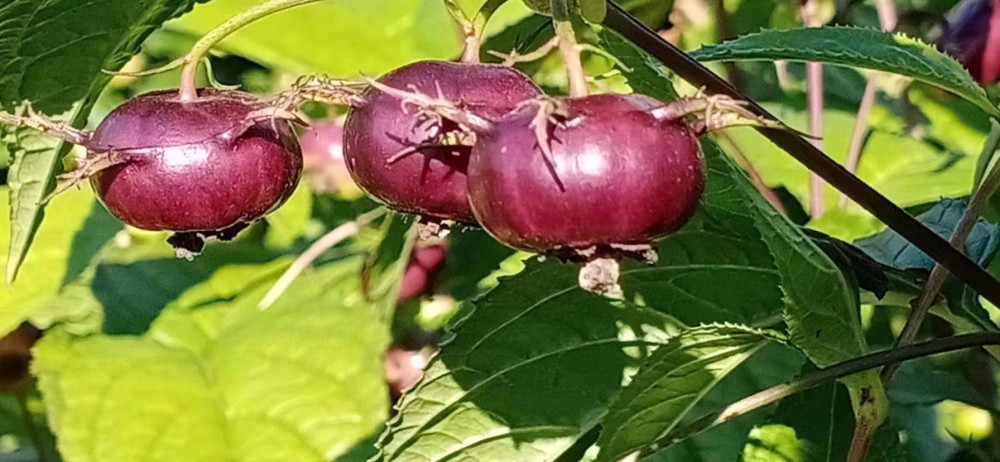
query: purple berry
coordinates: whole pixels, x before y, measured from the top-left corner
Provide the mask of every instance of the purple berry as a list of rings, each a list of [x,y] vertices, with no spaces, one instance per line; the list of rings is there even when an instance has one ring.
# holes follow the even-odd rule
[[[444,267],[446,255],[446,248],[442,245],[430,245],[416,248],[413,253],[403,276],[398,298],[401,302],[432,293],[434,288],[434,282]]]
[[[1000,79],[1000,0],[964,0],[949,15],[947,22],[937,43],[940,48],[954,57],[965,66],[977,81],[984,85],[989,85]]]
[[[92,157],[111,150],[124,162],[93,174],[91,182],[100,199],[115,216],[129,225],[146,230],[167,230],[181,232],[212,232],[227,229],[238,229],[270,212],[284,202],[296,187],[302,167],[302,159],[298,143],[289,124],[281,119],[247,123],[249,113],[260,107],[255,97],[246,93],[204,89],[197,101],[181,103],[176,91],[153,92],[136,97],[112,111],[96,130],[87,146]]]
[[[423,144],[441,144],[446,134],[458,132],[459,126],[451,122],[436,124],[416,108],[378,90],[370,89],[365,95],[366,103],[351,110],[345,125],[344,153],[348,169],[357,184],[377,200],[396,210],[437,219],[470,222],[474,220],[466,195],[466,172],[471,149],[467,146],[453,145],[425,147],[390,162],[399,153]],[[500,117],[523,101],[537,97],[541,90],[527,77],[513,68],[493,65],[425,61],[408,65],[383,76],[378,82],[391,87],[444,98],[478,116],[489,119]]]
[[[696,133],[681,121],[659,119],[650,111],[663,103],[641,95],[598,95],[563,100],[566,111],[557,124],[550,124],[548,136],[552,157],[551,162],[539,146],[539,140],[532,125],[538,111],[527,107],[513,113],[494,124],[493,128],[479,134],[469,165],[469,198],[476,217],[484,228],[503,243],[519,249],[570,256],[588,257],[585,252],[611,253],[649,246],[652,240],[682,226],[696,209],[704,184],[703,162]]]

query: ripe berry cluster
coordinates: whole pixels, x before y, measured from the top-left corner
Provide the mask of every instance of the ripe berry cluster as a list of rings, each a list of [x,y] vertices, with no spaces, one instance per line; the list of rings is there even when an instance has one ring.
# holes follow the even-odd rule
[[[32,127],[86,147],[87,156],[79,169],[63,177],[62,189],[88,178],[102,202],[120,220],[139,229],[174,231],[170,241],[188,258],[201,250],[204,239],[232,239],[239,231],[281,205],[296,187],[303,167],[302,153],[291,124],[302,123],[297,107],[307,100],[351,106],[343,132],[343,156],[352,179],[369,195],[391,209],[421,216],[426,233],[438,234],[454,222],[480,227],[511,247],[585,263],[579,281],[584,288],[606,294],[617,294],[619,260],[626,255],[654,262],[653,240],[679,228],[692,216],[702,193],[705,173],[697,135],[735,123],[771,123],[755,119],[738,102],[718,97],[686,98],[667,104],[642,95],[603,94],[589,96],[578,53],[586,47],[577,44],[568,21],[555,19],[556,37],[532,56],[557,48],[565,55],[571,97],[548,97],[531,79],[511,66],[519,57],[511,54],[504,65],[480,64],[477,28],[466,25],[467,47],[461,62],[424,61],[413,63],[366,82],[335,81],[324,77],[304,77],[289,90],[267,99],[228,89],[196,89],[192,79],[200,56],[187,56],[180,90],[142,94],[112,111],[94,132],[76,130],[29,111],[27,116],[0,114],[0,121]]]

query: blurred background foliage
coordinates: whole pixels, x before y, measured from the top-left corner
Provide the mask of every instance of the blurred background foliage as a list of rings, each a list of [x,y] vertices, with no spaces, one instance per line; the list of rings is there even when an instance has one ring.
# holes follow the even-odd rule
[[[48,332],[35,349],[34,378],[0,378],[0,461],[231,460],[365,460],[400,388],[409,384],[443,334],[442,329],[469,300],[497,284],[498,277],[522,272],[529,255],[508,250],[478,230],[462,229],[450,236],[445,264],[426,293],[400,301],[391,320],[381,318],[375,305],[396,302],[394,290],[375,296],[358,282],[385,248],[413,245],[409,222],[396,217],[331,250],[268,311],[258,311],[255,304],[294,257],[325,232],[376,206],[351,186],[316,191],[315,182],[304,181],[288,203],[233,244],[211,245],[194,263],[176,259],[162,235],[124,228],[83,187],[54,199],[15,286],[0,290],[0,334],[7,334],[25,319]],[[257,22],[222,42],[211,59],[216,79],[255,93],[276,93],[309,72],[337,77],[373,76],[420,59],[455,59],[461,38],[440,0],[333,0],[294,9]],[[867,131],[857,174],[895,202],[915,213],[924,213],[942,198],[968,197],[988,122],[976,107],[938,89],[876,74],[880,91]],[[906,433],[907,460],[922,462],[1000,459],[996,363],[976,349],[914,361],[903,367],[892,393],[894,423]],[[798,4],[789,0],[629,0],[621,4],[686,51],[765,28],[799,28]],[[717,135],[725,151],[755,175],[797,222],[848,242],[883,231],[884,226],[852,202],[838,206],[839,194],[827,186],[827,213],[812,219],[806,214],[809,172],[752,130],[740,128]],[[803,65],[750,62],[733,65],[711,64],[794,128],[807,129]],[[141,70],[165,64],[184,54],[200,34],[259,0],[212,0],[153,32],[124,69]],[[761,426],[750,431],[750,444],[713,433],[648,458],[652,461],[717,460],[714,450],[750,461],[813,460],[802,446],[782,446],[781,429]],[[868,72],[826,65],[824,150],[837,161],[845,159]],[[743,366],[709,397],[708,403],[723,403],[794,375],[803,361],[796,353],[776,346]],[[518,1],[510,1],[491,21],[485,49],[503,52],[532,49],[552,35],[546,19],[534,16]],[[932,41],[956,0],[898,0],[899,30]],[[177,71],[141,78],[115,77],[101,94],[89,119],[91,128],[122,101],[150,90],[176,87]],[[873,349],[890,346],[908,311],[901,306],[864,305],[861,316]],[[822,13],[830,23],[878,27],[877,12],[869,0],[822,0]],[[25,324],[0,342],[0,369],[26,361],[23,345],[34,343],[36,332]],[[606,57],[588,55],[586,64],[594,86],[603,91],[630,91]],[[560,60],[554,57],[522,67],[551,93],[564,93]],[[831,386],[805,401],[816,413],[849,414]],[[408,260],[392,260],[376,275],[398,283]],[[306,111],[314,120],[342,120],[342,110],[311,106]],[[0,145],[0,184],[5,184],[11,155]],[[935,318],[928,328],[938,336],[954,331],[955,326]],[[0,226],[0,255],[8,252],[9,228]],[[60,434],[60,455],[56,453],[51,430]],[[986,214],[1000,219],[1000,200]],[[674,78],[683,94],[697,90]],[[462,0],[469,12],[478,7],[477,0]],[[988,315],[997,321],[1000,311],[987,305]],[[597,34],[583,33],[583,40],[597,42]],[[9,216],[8,204],[2,201],[0,216]]]

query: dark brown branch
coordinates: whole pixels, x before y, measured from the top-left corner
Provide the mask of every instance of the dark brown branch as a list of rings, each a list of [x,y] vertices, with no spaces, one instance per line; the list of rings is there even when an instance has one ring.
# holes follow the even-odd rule
[[[993,303],[1000,306],[1000,282],[943,239],[815,147],[807,140],[796,134],[786,131],[764,128],[756,128],[759,132],[790,154],[797,160],[882,221]],[[747,108],[762,117],[777,120],[770,113],[701,64],[659,36],[613,2],[608,0],[608,12],[605,25],[621,34],[685,79],[713,94],[723,94],[749,102]]]

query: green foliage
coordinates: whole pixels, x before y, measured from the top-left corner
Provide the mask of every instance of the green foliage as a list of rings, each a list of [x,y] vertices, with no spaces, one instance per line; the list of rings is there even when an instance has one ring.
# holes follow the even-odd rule
[[[875,30],[850,27],[825,27],[787,30],[769,30],[743,36],[719,45],[712,45],[693,52],[691,56],[703,61],[732,60],[786,60],[819,62],[864,68],[899,74],[916,79],[955,93],[975,104],[992,117],[1000,117],[1000,111],[988,98],[985,92],[957,61],[919,40],[902,35]]]
[[[850,397],[841,385],[830,383],[783,400],[769,421],[774,422],[754,429],[744,450],[743,459],[748,462],[765,462],[777,460],[792,462],[821,461],[830,462],[844,460],[849,450],[854,422],[852,415]],[[875,435],[867,460],[874,462],[902,462],[908,460],[897,433],[890,425],[886,425]],[[819,414],[824,419],[816,419]]]
[[[453,327],[450,338],[426,369],[424,380],[400,401],[398,414],[390,423],[380,443],[383,461],[445,460],[460,453],[463,457],[497,460],[539,461],[554,459],[598,423],[632,366],[681,327],[676,321],[653,310],[610,302],[577,287],[575,265],[531,262],[519,275],[501,280],[498,286],[474,303],[474,307]]]
[[[855,244],[873,258],[884,265],[903,270],[915,269],[930,270],[934,265],[934,261],[928,256],[894,231],[888,230],[876,235],[856,241]],[[967,209],[966,201],[954,199],[944,199],[935,204],[931,209],[918,216],[918,220],[943,238],[949,239]],[[964,252],[972,259],[982,265],[987,265],[993,258],[1000,243],[1000,227],[980,219],[974,226],[964,245]]]
[[[309,73],[323,73],[340,77],[380,74],[420,59],[453,59],[461,50],[461,33],[446,13],[441,0],[336,0],[305,5],[261,20],[238,31],[219,45],[223,49],[247,57],[257,62],[296,74]],[[202,35],[233,15],[259,3],[255,0],[216,0],[169,24],[168,28],[196,35]],[[500,11],[489,32],[494,31],[528,15],[528,11],[518,2],[512,1]],[[392,23],[381,26],[387,20]]]
[[[99,205],[88,188],[72,190],[54,199],[49,206],[50,213],[59,218],[45,221],[38,231],[39,240],[45,243],[43,250],[28,254],[21,271],[24,277],[11,286],[0,287],[0,331],[0,337],[16,328],[19,324],[43,308],[48,299],[56,295],[65,283],[76,279],[90,263],[91,259],[112,236],[122,228],[121,224]],[[0,228],[0,253],[6,253],[10,237],[6,229]],[[6,204],[0,202],[0,214],[6,215]],[[0,268],[6,268],[6,263],[0,263]]]
[[[959,197],[969,194],[976,161],[975,156],[943,151],[929,140],[921,140],[897,131],[890,131],[890,127],[903,122],[889,114],[882,123],[872,126],[865,139],[856,175],[901,207],[911,207],[936,201],[942,197]],[[787,154],[751,129],[737,128],[726,132],[726,137],[719,140],[726,147],[735,145],[747,158],[769,187],[785,186],[801,203],[808,203],[810,172],[802,165],[789,159]],[[810,222],[811,226],[842,239],[853,240],[879,231],[883,228],[876,219],[852,202],[842,208],[837,205],[841,194],[829,185],[824,187],[827,211],[826,215]],[[838,109],[828,109],[823,112],[825,129],[823,139],[824,152],[839,162],[845,162],[849,150],[854,122],[854,113]],[[790,126],[800,129],[807,128],[807,116],[804,110],[792,104],[768,104],[764,106]],[[938,118],[946,118],[947,114],[937,111]],[[971,132],[966,127],[966,131],[956,131],[964,136]]]
[[[35,367],[64,459],[70,462],[112,459],[121,461],[266,459],[271,460],[328,460],[342,453],[376,429],[387,412],[381,358],[387,341],[385,328],[367,304],[350,304],[343,286],[355,284],[359,259],[351,259],[299,279],[277,303],[264,312],[255,307],[263,291],[252,290],[231,300],[211,299],[192,306],[176,306],[164,312],[145,336],[95,336],[77,339],[60,332],[51,333],[37,346]]]
[[[767,332],[727,325],[707,325],[683,331],[653,353],[630,383],[617,398],[605,420],[598,444],[602,449],[598,461],[616,461],[656,441],[667,438],[682,420],[703,397],[737,366],[764,346],[774,335]]]

